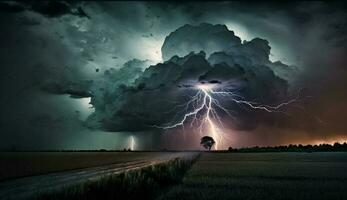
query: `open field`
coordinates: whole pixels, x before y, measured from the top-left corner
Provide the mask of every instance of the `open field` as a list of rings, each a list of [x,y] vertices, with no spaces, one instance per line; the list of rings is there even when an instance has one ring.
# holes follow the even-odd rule
[[[19,165],[17,170],[31,174],[44,172],[49,174],[0,181],[0,197],[9,197],[9,194],[14,194],[13,198],[4,199],[19,199],[34,194],[39,194],[53,188],[60,189],[58,193],[40,195],[37,199],[101,199],[162,199],[248,199],[260,200],[265,199],[347,199],[347,153],[342,152],[312,153],[244,153],[210,152],[202,153],[195,163],[192,161],[198,153],[179,152],[175,153],[163,152],[84,152],[73,153],[37,153],[24,153],[26,160],[15,160],[13,156],[19,155],[7,155],[7,161],[14,166],[18,164],[34,163],[36,167],[31,170]],[[53,171],[59,171],[54,173],[48,173],[47,166]],[[67,170],[77,166],[81,168],[76,170]],[[90,167],[92,163],[98,167]],[[173,158],[181,157],[180,161]]]
[[[347,153],[204,153],[184,178],[182,184],[175,187],[167,193],[162,195],[159,199],[257,199],[347,199]]]
[[[171,153],[162,152],[5,152],[7,153],[2,152],[0,155],[0,181],[5,179],[21,177],[48,173],[69,170],[113,164],[145,160],[149,160],[153,158],[157,158],[161,156],[169,155]]]
[[[55,193],[63,190],[63,195],[68,199],[80,198],[85,199],[85,187],[90,191],[87,195],[97,195],[107,197],[116,193],[112,188],[116,187],[132,187],[132,183],[137,188],[138,184],[142,184],[151,183],[151,178],[159,177],[155,179],[160,181],[164,177],[169,183],[176,180],[175,174],[183,175],[182,171],[186,171],[185,163],[189,164],[198,154],[191,152],[149,152],[145,153],[133,152],[130,153],[120,152],[118,153],[102,153],[98,155],[108,154],[113,155],[112,164],[105,164],[95,167],[85,167],[80,169],[60,171],[41,175],[37,175],[0,181],[0,199],[26,199],[34,195],[39,194]],[[43,199],[59,197],[54,195],[46,196]],[[71,166],[76,166],[76,160],[71,160]],[[71,153],[64,153],[59,156],[71,156]],[[93,154],[84,158],[89,159],[94,158],[94,152]],[[45,169],[46,163],[42,163],[42,165],[39,169]],[[142,172],[138,175],[137,170],[148,169]],[[125,181],[130,181],[126,186],[122,184]],[[77,159],[79,154],[72,153]],[[58,166],[53,170],[58,170],[62,166]],[[121,174],[126,174],[124,181]],[[69,162],[69,160],[61,160],[61,162]],[[106,188],[109,194],[104,193]],[[126,160],[124,156],[130,157]],[[83,192],[79,192],[82,187]],[[105,160],[99,160],[100,163]],[[67,193],[64,191],[72,191]],[[120,182],[119,177],[122,177]],[[55,161],[57,165],[60,164]],[[147,175],[149,179],[145,178]],[[39,155],[42,153],[36,153]],[[178,162],[172,162],[176,160]],[[128,195],[126,193],[122,195]]]
[[[130,200],[147,199],[154,199],[169,190],[175,185],[181,183],[182,179],[186,172],[194,162],[198,154],[194,153],[188,153],[188,156],[169,160],[169,161],[121,173],[103,177],[99,179],[90,181],[61,190],[56,192],[43,194],[38,193],[31,198],[33,200],[59,200],[63,199],[76,200],[94,200],[101,199],[105,200],[126,199]]]

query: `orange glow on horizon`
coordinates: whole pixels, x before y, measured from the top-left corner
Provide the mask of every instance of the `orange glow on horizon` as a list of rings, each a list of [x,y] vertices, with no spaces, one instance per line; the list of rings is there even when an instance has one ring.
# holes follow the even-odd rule
[[[339,144],[347,143],[347,137],[342,137],[337,138],[321,139],[314,139],[310,141],[304,142],[299,142],[287,143],[290,144],[295,144],[310,145],[314,145],[327,144],[334,145],[334,143],[341,143]]]

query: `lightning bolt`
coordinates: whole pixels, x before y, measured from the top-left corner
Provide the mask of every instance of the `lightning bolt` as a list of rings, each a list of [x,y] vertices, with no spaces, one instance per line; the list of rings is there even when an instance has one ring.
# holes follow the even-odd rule
[[[216,142],[214,148],[217,150],[220,145],[225,141],[226,134],[222,131],[223,125],[221,118],[218,114],[218,111],[222,111],[232,118],[235,118],[232,111],[229,110],[222,105],[218,99],[222,99],[228,101],[233,102],[245,109],[261,110],[270,113],[274,112],[278,112],[286,114],[282,109],[284,107],[298,101],[300,97],[300,93],[294,98],[286,102],[283,102],[275,106],[271,105],[265,105],[252,101],[248,101],[242,96],[238,94],[234,91],[225,91],[216,89],[218,84],[199,84],[194,87],[198,92],[186,103],[182,105],[177,105],[174,110],[180,107],[184,107],[184,114],[179,121],[173,124],[165,126],[156,126],[154,127],[165,129],[171,129],[179,127],[184,127],[190,118],[191,119],[190,126],[192,127],[197,124],[201,136],[202,134],[203,136],[204,130],[208,130],[209,135],[213,137]]]
[[[134,136],[130,136],[130,140],[129,144],[130,142],[130,147],[129,147],[133,152],[135,149],[135,144],[136,146],[135,141],[135,140]]]

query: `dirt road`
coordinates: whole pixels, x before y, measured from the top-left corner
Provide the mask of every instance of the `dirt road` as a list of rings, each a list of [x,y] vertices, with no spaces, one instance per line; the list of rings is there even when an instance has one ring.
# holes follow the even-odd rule
[[[92,180],[96,180],[102,177],[119,173],[124,172],[128,170],[132,170],[137,169],[164,162],[178,157],[184,159],[189,159],[197,153],[178,152],[174,153],[157,154],[153,156],[153,158],[143,160],[113,164],[103,166],[95,167],[52,173],[48,174],[15,179],[6,181],[0,182],[0,199],[25,199],[33,195],[41,192],[45,192],[59,189],[83,183]]]

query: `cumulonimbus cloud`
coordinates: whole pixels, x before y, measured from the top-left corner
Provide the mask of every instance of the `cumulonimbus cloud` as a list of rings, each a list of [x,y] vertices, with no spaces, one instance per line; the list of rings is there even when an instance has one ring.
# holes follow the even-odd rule
[[[142,131],[151,129],[155,126],[161,126],[179,120],[181,113],[172,109],[187,102],[196,91],[194,85],[201,83],[215,83],[227,88],[232,88],[245,98],[265,104],[274,105],[287,98],[288,82],[275,74],[270,66],[276,65],[269,60],[270,48],[268,41],[258,38],[242,43],[238,37],[223,25],[201,24],[197,26],[186,25],[171,33],[166,39],[162,48],[164,62],[144,68],[138,66],[140,62],[134,65],[128,64],[112,75],[119,78],[106,78],[108,88],[103,88],[93,92],[92,103],[96,109],[94,113],[89,117],[86,123],[88,127],[100,128],[110,131]],[[237,112],[237,118],[233,128],[246,129],[255,127],[260,123],[268,123],[272,118],[261,112],[252,112],[230,102],[222,102],[227,109]],[[282,68],[292,69],[281,62]],[[124,78],[128,81],[119,81]],[[128,78],[132,74],[134,78]]]

